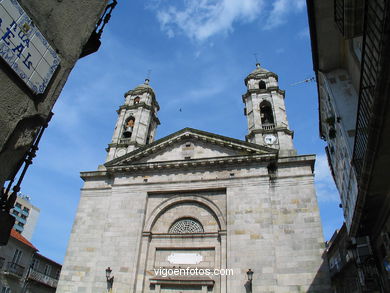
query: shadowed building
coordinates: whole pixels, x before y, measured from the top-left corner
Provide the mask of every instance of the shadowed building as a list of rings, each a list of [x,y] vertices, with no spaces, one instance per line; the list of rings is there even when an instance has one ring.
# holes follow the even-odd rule
[[[112,10],[116,4],[116,0],[82,0],[78,1],[28,0],[1,0],[0,5],[0,138],[0,187],[6,186],[6,192],[0,191],[0,221],[4,223],[0,228],[0,245],[5,245],[8,240],[11,228],[14,224],[14,218],[9,215],[10,209],[14,207],[15,195],[19,191],[25,172],[19,172],[19,178],[15,178],[19,170],[28,167],[35,156],[40,139],[52,116],[52,109],[71,71],[79,58],[86,56],[97,51],[100,45],[100,39],[104,26],[108,22]]]
[[[357,258],[360,281],[368,292],[390,292],[389,273],[390,269],[390,184],[388,168],[390,161],[390,33],[390,1],[382,0],[337,0],[333,1],[307,0],[311,37],[314,69],[317,75],[319,103],[320,135],[327,143],[328,159],[336,185],[339,191],[348,235],[352,240],[366,237],[371,257],[363,263],[359,263]]]

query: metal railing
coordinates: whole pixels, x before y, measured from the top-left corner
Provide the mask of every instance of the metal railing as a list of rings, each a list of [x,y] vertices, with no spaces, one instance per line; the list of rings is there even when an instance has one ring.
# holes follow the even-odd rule
[[[51,287],[56,288],[58,283],[58,279],[47,275],[34,269],[31,269],[29,274],[28,278],[33,280],[44,284]]]
[[[131,142],[131,138],[120,138],[119,141],[120,144],[129,144]]]
[[[372,119],[374,99],[374,95],[380,71],[382,47],[385,39],[386,9],[389,1],[381,0],[372,0],[366,1],[365,14],[365,21],[363,47],[361,69],[361,75],[359,99],[357,118],[356,129],[353,157],[353,162],[358,179],[360,178],[366,154],[369,134],[369,126]]]
[[[339,29],[344,36],[344,29],[345,15],[344,6],[345,8],[344,1],[345,0],[334,0],[334,19]]]
[[[275,129],[275,124],[271,123],[267,123],[269,124],[263,124],[262,127],[264,130],[270,130]]]
[[[5,271],[6,272],[13,274],[20,277],[23,275],[25,268],[22,266],[16,263],[10,262],[8,262]]]
[[[109,22],[113,10],[117,4],[117,0],[112,0],[105,8],[103,13],[102,14],[95,27],[95,31],[93,31],[89,39],[86,44],[85,44],[81,53],[80,58],[96,52],[99,48],[101,44],[101,43],[100,39],[103,32],[105,25]]]

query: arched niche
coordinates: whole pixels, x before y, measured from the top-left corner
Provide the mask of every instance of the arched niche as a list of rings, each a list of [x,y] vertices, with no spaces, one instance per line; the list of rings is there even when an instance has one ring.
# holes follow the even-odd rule
[[[219,230],[226,230],[226,222],[221,211],[212,201],[200,196],[185,196],[175,196],[166,200],[153,210],[145,224],[144,232],[160,231],[157,233],[167,233],[167,230],[162,228],[166,228],[166,225],[170,226],[173,222],[175,220],[182,217],[195,217],[203,226],[206,232],[210,231],[211,227],[215,227]],[[207,212],[215,222],[215,224],[208,225],[203,223],[201,219],[197,218],[197,214],[193,212],[189,213],[186,209],[190,206],[200,212]],[[161,227],[158,226],[154,227],[162,216],[161,222],[166,224],[165,226]],[[167,216],[173,213],[173,211],[179,212],[173,217]],[[214,228],[212,232],[217,232]],[[171,221],[169,223],[168,217]]]
[[[265,81],[261,80],[259,82],[259,89],[266,89],[266,85]]]

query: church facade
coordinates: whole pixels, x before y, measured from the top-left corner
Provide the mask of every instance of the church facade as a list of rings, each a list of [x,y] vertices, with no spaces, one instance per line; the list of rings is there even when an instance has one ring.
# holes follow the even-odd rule
[[[248,134],[244,141],[194,129],[186,128],[158,140],[154,139],[158,123],[157,112],[159,108],[154,92],[148,81],[125,94],[125,103],[118,109],[118,118],[112,140],[107,149],[107,161],[95,171],[81,173],[84,184],[57,291],[58,293],[75,292],[95,293],[107,291],[106,268],[111,267],[113,277],[112,292],[123,293],[161,292],[165,293],[214,292],[222,293],[255,292],[330,292],[327,266],[322,257],[324,243],[314,184],[314,155],[297,155],[293,145],[293,132],[289,129],[284,100],[285,93],[278,86],[278,75],[258,66],[245,80],[247,91],[242,97],[248,122]],[[248,281],[247,273],[249,269],[254,272],[252,281]]]

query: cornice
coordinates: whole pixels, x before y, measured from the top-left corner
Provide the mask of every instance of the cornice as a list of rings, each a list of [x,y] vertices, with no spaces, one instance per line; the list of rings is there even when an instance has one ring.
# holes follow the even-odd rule
[[[137,88],[127,91],[124,95],[125,99],[127,95],[140,95],[144,93],[149,93],[155,100],[155,94],[151,87],[138,87]]]
[[[126,161],[131,161],[139,159],[157,151],[166,148],[166,147],[182,140],[195,139],[202,141],[206,141],[216,145],[227,147],[241,151],[248,155],[252,154],[277,153],[277,150],[268,147],[247,142],[206,132],[189,128],[186,128],[182,130],[140,148],[119,158],[113,160],[106,163],[105,166],[113,166],[118,164],[122,164]]]
[[[277,153],[270,153],[272,154],[267,154],[239,156],[234,156],[222,157],[199,159],[171,161],[166,161],[143,163],[135,163],[133,164],[129,163],[125,165],[115,166],[106,166],[108,172],[112,173],[121,172],[151,170],[173,169],[177,169],[202,167],[215,166],[213,167],[232,165],[253,163],[254,162],[263,162],[275,160],[277,157]]]
[[[248,96],[249,98],[253,93],[260,94],[264,94],[268,93],[270,94],[274,92],[276,92],[283,96],[284,99],[285,97],[285,90],[282,90],[278,87],[270,87],[266,89],[248,89],[246,93],[243,95],[242,96],[243,101],[245,104],[245,100]]]
[[[149,110],[155,113],[154,106],[157,108],[157,112],[160,109],[158,103],[154,101],[153,100],[153,104],[151,105],[146,104],[145,102],[141,102],[137,104],[131,105],[126,105],[128,104],[121,105],[117,111],[118,115],[120,111],[124,109],[127,110],[140,108],[141,107]]]
[[[283,132],[289,135],[294,136],[294,131],[291,130],[286,127],[276,127],[272,129],[257,129],[251,130],[249,134],[247,135],[246,136],[247,139],[252,137],[256,134],[274,133],[277,132]]]
[[[165,170],[184,169],[191,168],[191,170],[198,167],[202,168],[209,167],[213,167],[214,169],[218,169],[218,167],[224,167],[234,165],[246,165],[254,163],[267,162],[275,162],[279,166],[289,164],[310,164],[313,172],[316,156],[314,155],[300,155],[279,157],[277,153],[271,154],[255,155],[247,156],[223,157],[191,160],[169,161],[145,163],[131,164],[124,166],[119,166],[107,167],[107,169],[103,171],[93,171],[81,172],[80,174],[82,179],[89,178],[100,178],[107,177],[111,178],[114,174],[119,173],[135,171],[151,171],[156,170],[160,171]],[[285,178],[291,177],[290,175]]]
[[[248,80],[253,79],[262,79],[266,78],[273,77],[278,81],[278,75],[272,72],[252,72],[246,77],[244,81],[246,86],[247,86],[247,84]]]

